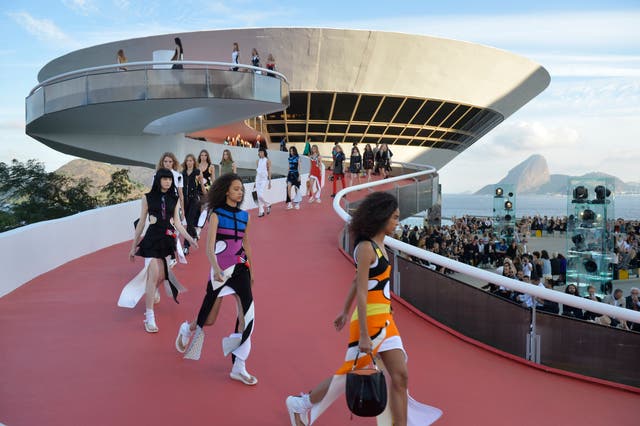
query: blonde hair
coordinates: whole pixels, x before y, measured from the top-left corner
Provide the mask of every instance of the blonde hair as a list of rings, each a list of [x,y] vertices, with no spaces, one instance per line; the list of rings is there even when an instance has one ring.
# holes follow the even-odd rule
[[[229,163],[233,163],[233,159],[230,150],[226,149],[223,152],[222,158],[220,164]],[[224,156],[225,153],[228,154],[228,159],[229,160],[225,161]]]
[[[173,167],[172,165],[173,170],[178,171],[179,171],[179,162],[176,156],[171,152],[166,152],[161,155],[161,156],[157,165],[156,170],[158,170],[164,167],[163,163],[165,158],[168,157],[172,159],[173,161]]]

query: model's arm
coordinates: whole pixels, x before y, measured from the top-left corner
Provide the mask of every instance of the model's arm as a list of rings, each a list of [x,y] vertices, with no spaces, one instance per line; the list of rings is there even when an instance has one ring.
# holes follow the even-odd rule
[[[214,271],[214,280],[221,282],[224,281],[222,271],[219,266],[217,260],[215,253],[215,249],[217,229],[219,221],[216,213],[212,212],[210,216],[210,222],[207,237],[207,256],[212,267]]]
[[[146,199],[146,196],[143,196],[142,199],[140,217],[137,225],[135,229],[134,236],[131,249],[129,253],[129,257],[132,262],[135,256],[136,249],[139,242],[140,237],[144,229],[147,217],[148,211],[148,207]]]
[[[250,265],[249,269],[251,278],[251,285],[253,285],[254,279],[253,269],[252,252],[249,236],[250,234],[250,227],[251,221],[249,218],[248,220],[243,239],[243,248],[245,252],[248,264]]]
[[[271,181],[272,177],[271,172],[271,160],[268,159],[267,162],[268,180],[268,189],[271,189]]]
[[[176,204],[173,217],[174,225],[176,228],[180,233],[190,244],[196,248],[198,248],[198,246],[197,241],[190,236],[180,221],[179,210],[178,212],[178,207]]]
[[[232,162],[232,170],[234,174],[237,174],[237,167],[235,162]]]

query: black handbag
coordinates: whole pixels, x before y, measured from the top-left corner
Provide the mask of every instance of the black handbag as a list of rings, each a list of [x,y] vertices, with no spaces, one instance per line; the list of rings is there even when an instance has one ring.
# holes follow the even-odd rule
[[[351,371],[346,374],[346,399],[349,410],[355,415],[363,417],[373,417],[379,415],[385,410],[387,402],[387,388],[384,374],[378,367],[372,354],[370,354],[373,362],[373,368],[355,369],[358,358],[360,354],[358,354],[355,360]]]

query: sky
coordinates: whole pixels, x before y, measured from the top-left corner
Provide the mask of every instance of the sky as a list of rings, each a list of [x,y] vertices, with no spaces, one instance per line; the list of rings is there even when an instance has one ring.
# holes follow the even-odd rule
[[[498,181],[513,167],[533,154],[541,154],[546,158],[551,173],[578,175],[593,171],[606,172],[627,181],[640,182],[640,0],[616,1],[548,1],[522,2],[490,0],[433,2],[429,1],[332,1],[313,2],[258,0],[219,1],[195,0],[167,1],[103,0],[29,0],[16,2],[3,2],[0,6],[0,25],[5,41],[0,50],[4,62],[0,70],[0,162],[38,158],[51,171],[73,158],[54,151],[25,135],[24,99],[37,82],[37,73],[47,62],[68,52],[102,43],[143,36],[199,30],[256,27],[323,27],[379,30],[428,35],[467,41],[506,50],[532,59],[546,68],[551,76],[550,87],[439,171],[444,193],[469,192]]]

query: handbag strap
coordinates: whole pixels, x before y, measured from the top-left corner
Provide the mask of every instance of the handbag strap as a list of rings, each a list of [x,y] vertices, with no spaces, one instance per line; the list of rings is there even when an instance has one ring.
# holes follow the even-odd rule
[[[357,362],[361,352],[359,350],[354,361],[351,371],[354,371],[356,368]],[[379,370],[379,369],[376,362],[372,352],[367,354],[371,357],[375,370]]]

